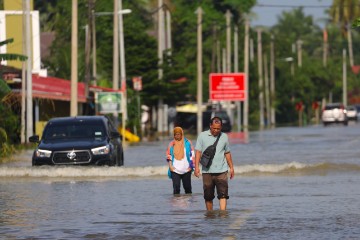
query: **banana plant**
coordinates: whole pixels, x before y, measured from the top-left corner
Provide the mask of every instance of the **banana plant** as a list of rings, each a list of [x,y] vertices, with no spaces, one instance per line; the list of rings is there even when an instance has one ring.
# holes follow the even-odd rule
[[[21,55],[22,54],[4,53],[0,53],[0,62],[3,61],[16,60],[25,61],[27,60],[27,56]],[[5,82],[5,81],[2,80],[2,76],[1,65],[0,66],[0,102],[11,90]],[[15,40],[12,38],[0,42],[0,47],[7,44],[11,43]]]

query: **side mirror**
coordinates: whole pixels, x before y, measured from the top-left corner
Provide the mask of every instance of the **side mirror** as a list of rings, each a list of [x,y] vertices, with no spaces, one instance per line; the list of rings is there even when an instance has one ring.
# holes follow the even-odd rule
[[[116,131],[112,132],[110,134],[111,139],[112,138],[120,138],[120,133]]]
[[[29,139],[30,142],[37,143],[39,142],[39,136],[37,135],[32,135],[34,136],[30,136]]]

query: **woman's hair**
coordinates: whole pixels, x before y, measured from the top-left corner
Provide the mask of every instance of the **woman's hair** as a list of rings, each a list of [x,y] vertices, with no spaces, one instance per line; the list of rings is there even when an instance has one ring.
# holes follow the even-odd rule
[[[217,116],[213,117],[210,121],[210,124],[213,125],[214,123],[218,124],[219,122],[222,126],[222,119],[219,117],[215,117]]]

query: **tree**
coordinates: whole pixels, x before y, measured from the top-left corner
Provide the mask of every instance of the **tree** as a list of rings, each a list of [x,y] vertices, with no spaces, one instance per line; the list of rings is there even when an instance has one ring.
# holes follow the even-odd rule
[[[359,18],[355,19],[355,20],[352,25],[354,28],[359,27],[360,27],[360,18]]]
[[[360,9],[359,0],[334,0],[332,7],[331,7],[329,12],[331,17],[332,17],[333,22],[339,24],[340,27],[343,34],[347,38],[348,42],[348,50],[349,54],[350,64],[352,66],[354,65],[353,52],[352,40],[351,27],[350,27],[352,23],[355,19],[357,17],[360,15]]]
[[[0,129],[0,157],[4,156],[10,153],[14,150],[12,145],[8,144],[12,142],[17,142],[19,134],[19,120],[17,116],[18,115],[13,112],[12,108],[11,94],[12,96],[11,90],[6,83],[2,78],[2,69],[0,65],[0,122],[2,123]],[[16,60],[25,61],[28,57],[18,54],[7,53],[3,54],[0,54],[0,61],[7,60]],[[7,40],[0,42],[0,46],[13,42],[13,39],[7,39]]]
[[[360,9],[359,0],[334,0],[332,5],[329,11],[330,16],[331,16],[334,23],[339,24],[341,29],[344,36],[346,36],[348,29],[350,31],[349,26],[355,19],[357,17],[360,15]]]
[[[269,31],[275,35],[276,63],[276,68],[277,122],[281,124],[297,121],[297,114],[295,104],[301,101],[307,106],[306,111],[311,110],[311,105],[313,101],[318,101],[327,96],[328,92],[335,87],[334,78],[329,72],[335,73],[328,69],[323,69],[321,60],[322,54],[321,46],[322,38],[321,40],[322,33],[320,28],[313,23],[312,16],[305,16],[302,7],[288,12],[283,12],[278,19],[278,23]],[[295,52],[292,52],[292,46],[298,40],[302,40],[302,67],[297,67],[297,56]],[[286,62],[285,59],[292,56],[294,62]],[[295,65],[295,71],[293,75],[291,73],[291,64]],[[268,41],[266,37],[264,41]]]
[[[143,82],[143,90],[140,98],[149,105],[156,105],[157,101],[160,96],[171,103],[184,99],[189,94],[195,97],[196,87],[196,30],[196,18],[195,11],[199,4],[193,1],[176,0],[170,1],[163,1],[172,12],[173,47],[171,57],[164,53],[165,60],[163,66],[158,66],[156,34],[154,34],[156,26],[153,20],[157,7],[154,3],[139,0],[135,1],[123,1],[123,8],[132,9],[132,13],[124,16],[124,31],[127,83],[131,87],[131,76],[142,76]],[[70,26],[67,21],[70,17],[71,12],[70,5],[65,1],[53,1],[52,4],[47,4],[47,8],[41,8],[41,19],[51,20],[49,25],[42,23],[41,25],[56,32],[56,39],[52,45],[50,57],[44,62],[51,75],[68,79],[70,75]],[[113,19],[111,15],[107,16],[96,17],[96,27],[98,79],[103,86],[111,86],[112,72],[112,63]],[[204,22],[204,32],[205,76],[210,72],[209,61],[211,54],[212,37],[211,32],[214,21],[221,22],[225,25],[224,10],[229,8],[233,11],[235,16],[239,16],[239,9],[249,10],[252,5],[248,3],[229,3],[232,1],[220,1],[216,3],[209,0],[201,2],[208,17]],[[113,1],[96,1],[95,12],[113,12]],[[86,0],[79,0],[79,26],[85,26],[87,17]],[[79,80],[84,79],[84,61],[79,60]],[[187,78],[188,82],[184,84],[175,84],[170,80],[175,80],[181,77]],[[164,71],[163,79],[158,79],[158,67],[162,67]],[[83,43],[85,39],[84,33],[80,30],[79,43]],[[79,59],[83,59],[84,47],[79,47]],[[224,37],[224,31],[220,32]],[[251,1],[253,5],[256,1]],[[207,91],[204,96],[207,97]]]

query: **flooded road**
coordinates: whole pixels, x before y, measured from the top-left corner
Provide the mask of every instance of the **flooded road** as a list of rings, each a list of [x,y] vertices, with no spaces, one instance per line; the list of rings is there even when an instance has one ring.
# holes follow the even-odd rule
[[[0,164],[0,233],[3,239],[201,239],[357,239],[360,233],[360,201],[360,124],[351,123],[347,127],[336,125],[327,127],[315,126],[301,128],[289,127],[250,133],[246,142],[236,138],[232,139],[231,150],[235,167],[235,178],[230,183],[228,209],[225,213],[218,211],[218,201],[214,201],[215,211],[206,212],[202,195],[202,180],[193,176],[193,194],[189,196],[183,195],[173,196],[171,182],[167,177],[165,154],[168,140],[144,143],[125,147],[125,165],[121,167],[31,167],[31,151],[25,151],[13,157],[12,161]]]

